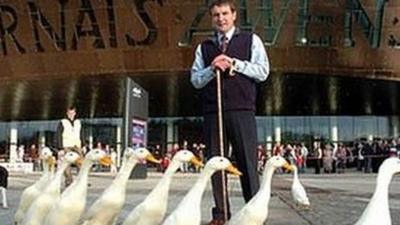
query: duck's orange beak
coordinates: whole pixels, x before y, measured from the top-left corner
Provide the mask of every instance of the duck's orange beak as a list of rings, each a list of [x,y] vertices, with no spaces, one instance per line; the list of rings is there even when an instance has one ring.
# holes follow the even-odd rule
[[[76,166],[81,167],[83,162],[82,158],[78,158],[74,163]]]
[[[199,159],[195,156],[189,161],[196,166],[200,167],[204,167],[204,165],[201,161],[197,160]]]
[[[228,172],[238,176],[241,176],[242,174],[238,169],[231,164],[230,166],[229,166],[224,170],[228,171]]]
[[[156,159],[152,154],[149,154],[146,158],[146,160],[154,163],[159,164],[161,163],[161,161]]]
[[[282,167],[286,169],[287,171],[292,172],[294,171],[293,165],[292,167],[289,163],[285,163]]]
[[[46,161],[47,163],[50,167],[54,167],[56,163],[56,160],[54,156],[49,157]]]
[[[99,160],[100,164],[106,166],[110,166],[112,163],[111,157],[109,156],[105,156],[103,157]]]

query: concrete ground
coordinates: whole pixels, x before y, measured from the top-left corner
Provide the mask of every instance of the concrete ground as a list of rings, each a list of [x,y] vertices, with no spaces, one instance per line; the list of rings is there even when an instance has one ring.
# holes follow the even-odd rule
[[[307,190],[312,206],[310,210],[303,210],[296,208],[292,201],[290,193],[291,176],[286,174],[275,174],[273,181],[273,194],[269,206],[269,215],[267,225],[347,225],[354,224],[361,214],[373,192],[375,185],[376,174],[365,174],[358,172],[352,171],[345,174],[301,174],[300,178]],[[0,225],[11,225],[14,214],[18,205],[20,196],[23,190],[39,178],[40,174],[36,173],[31,174],[11,173],[9,180],[8,198],[9,206],[8,210],[0,207]],[[148,179],[141,179],[129,180],[128,185],[126,202],[119,217],[119,222],[123,220],[136,205],[141,202],[157,183],[162,174],[155,172],[148,172]],[[199,174],[185,173],[177,173],[171,186],[168,210],[168,214],[173,210],[197,178]],[[91,205],[102,192],[110,183],[113,177],[107,173],[92,173],[90,177],[91,185],[88,190],[88,197],[87,206]],[[390,188],[390,205],[393,225],[400,225],[400,176],[393,178]],[[240,185],[237,178],[231,176],[229,186],[229,191],[231,198],[231,205],[233,214],[241,208],[244,203],[242,199]],[[213,204],[210,184],[203,196],[202,209],[202,225],[210,220],[210,210]]]

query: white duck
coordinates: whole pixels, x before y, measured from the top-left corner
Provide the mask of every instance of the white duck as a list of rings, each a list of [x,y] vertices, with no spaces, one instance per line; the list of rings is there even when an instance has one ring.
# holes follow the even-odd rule
[[[272,177],[274,172],[276,168],[283,167],[289,170],[291,170],[290,166],[284,158],[280,156],[274,156],[267,161],[264,170],[260,188],[250,201],[236,214],[229,220],[228,225],[262,225],[267,218],[268,214],[268,206],[270,198],[271,193],[271,189]]]
[[[87,153],[83,161],[82,166],[78,175],[76,179],[62,194],[60,199],[50,210],[44,221],[43,225],[74,225],[78,222],[86,204],[87,190],[88,177],[90,170],[92,166],[95,162],[99,162],[103,165],[107,166],[111,164],[111,160],[109,156],[108,157],[104,151],[98,149],[94,149]]]
[[[217,171],[221,170],[225,170],[232,173],[236,175],[242,175],[231,163],[228,159],[219,156],[215,156],[208,161],[205,166],[200,176],[194,185],[179,204],[175,210],[170,214],[164,222],[163,225],[200,225],[201,221],[201,202],[204,191],[208,182],[213,174]]]
[[[126,188],[128,181],[130,175],[132,170],[139,161],[148,160],[152,162],[159,163],[147,149],[143,148],[131,149],[133,148],[127,148],[124,153],[124,157],[123,161],[122,166],[118,174],[112,183],[103,193],[93,204],[89,209],[87,214],[83,223],[85,225],[104,225],[115,224],[118,215],[125,202]]]
[[[168,198],[169,189],[172,178],[174,174],[178,169],[182,163],[190,162],[197,166],[203,167],[203,165],[197,158],[193,153],[187,150],[181,150],[176,153],[171,162],[171,163],[165,172],[162,178],[151,192],[142,203],[137,206],[128,216],[124,221],[123,225],[159,225],[162,221],[166,212],[167,208]]]
[[[55,159],[52,154],[52,151],[48,147],[44,147],[40,153],[40,158],[42,161],[44,170],[39,180],[24,190],[21,196],[19,206],[14,217],[14,225],[20,225],[29,207],[32,203],[40,194],[51,179],[54,171]]]
[[[291,189],[291,193],[294,200],[296,204],[297,205],[301,207],[308,208],[310,207],[310,203],[306,193],[305,189],[301,183],[298,177],[298,170],[296,166],[294,165],[292,165],[293,171],[294,177],[293,175],[293,180]]]
[[[374,193],[370,201],[359,220],[357,221],[355,225],[391,225],[391,217],[389,207],[389,202],[388,197],[389,193],[389,185],[394,174],[400,173],[400,159],[393,157],[385,160],[380,167],[378,172],[376,188]]]
[[[72,164],[81,165],[81,159],[79,154],[73,151],[65,153],[64,159],[62,165],[58,167],[58,169],[54,177],[44,190],[42,194],[39,195],[31,205],[28,210],[26,215],[22,221],[21,225],[42,225],[45,217],[48,213],[52,206],[59,200],[61,193],[60,188],[64,172],[66,168]]]

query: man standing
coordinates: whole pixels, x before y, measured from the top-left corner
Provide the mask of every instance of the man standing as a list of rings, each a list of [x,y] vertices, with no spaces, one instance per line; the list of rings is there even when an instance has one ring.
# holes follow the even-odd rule
[[[212,20],[212,24],[216,32],[213,37],[203,42],[197,47],[191,73],[191,82],[195,88],[201,89],[204,121],[204,128],[205,140],[208,151],[208,157],[219,154],[219,146],[217,121],[217,99],[216,70],[221,71],[222,81],[224,139],[232,145],[233,152],[239,168],[243,174],[240,181],[245,202],[249,201],[259,188],[259,182],[257,172],[257,140],[255,114],[256,104],[256,83],[266,80],[269,73],[269,62],[264,46],[260,38],[255,34],[240,31],[234,24],[236,19],[236,8],[234,0],[212,0],[209,9]],[[212,179],[212,185],[215,203],[212,213],[213,219],[209,224],[214,225],[224,224],[225,214],[230,218],[229,200],[224,198],[221,173],[216,173]],[[225,144],[225,156],[229,145]]]
[[[60,122],[57,129],[57,138],[58,148],[63,151],[66,152],[70,151],[74,151],[78,153],[82,156],[81,149],[81,123],[79,119],[76,119],[76,108],[72,106],[67,109],[66,114],[66,118],[63,118]],[[64,176],[65,174],[65,186],[67,187],[72,183],[73,179],[70,166],[65,171]]]

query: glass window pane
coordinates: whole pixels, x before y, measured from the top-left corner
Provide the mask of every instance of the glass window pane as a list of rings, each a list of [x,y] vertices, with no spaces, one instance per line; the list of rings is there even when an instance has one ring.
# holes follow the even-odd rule
[[[273,126],[272,117],[256,117],[257,131],[257,141],[260,143],[264,143],[267,141],[268,137],[273,137],[273,131],[274,127]]]
[[[347,116],[349,117],[344,116],[342,117],[337,117],[338,131],[338,140],[341,142],[345,142],[352,141],[354,140],[353,127],[353,117]]]
[[[285,136],[290,139],[287,141],[301,141],[305,133],[305,122],[304,117],[298,117],[292,116],[294,117],[286,117],[286,119],[284,119],[283,132],[282,132],[284,136]]]
[[[330,138],[330,128],[329,117],[315,116],[314,117],[310,117],[310,128],[311,134],[315,137],[329,140]]]
[[[371,138],[377,135],[376,122],[372,116],[361,116],[359,117],[355,117],[354,120],[354,136],[357,138]]]
[[[377,123],[377,134],[378,136],[383,138],[388,137],[390,137],[390,129],[389,118],[385,117],[377,117],[376,121]]]

